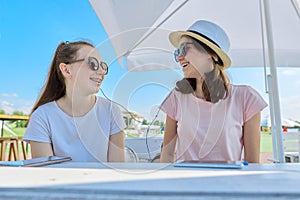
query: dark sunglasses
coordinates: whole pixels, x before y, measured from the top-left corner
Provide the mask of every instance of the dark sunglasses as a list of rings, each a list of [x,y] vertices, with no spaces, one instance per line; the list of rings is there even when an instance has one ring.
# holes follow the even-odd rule
[[[108,72],[108,66],[105,62],[101,61],[100,60],[100,64],[99,66],[99,61],[94,57],[87,57],[83,59],[74,60],[76,61],[67,62],[66,64],[70,64],[78,62],[84,61],[89,65],[90,69],[94,71],[98,71],[100,67],[100,71],[102,75],[103,73],[105,76]]]
[[[180,47],[174,51],[174,57],[176,62],[179,62],[178,57],[178,56],[185,57],[188,49],[188,45],[193,44],[195,43],[192,42],[184,42],[186,43],[182,43],[178,46]]]

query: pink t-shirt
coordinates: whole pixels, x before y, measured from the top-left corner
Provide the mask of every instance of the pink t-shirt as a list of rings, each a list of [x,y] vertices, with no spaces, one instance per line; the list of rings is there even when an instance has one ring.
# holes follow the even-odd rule
[[[169,117],[178,122],[177,133],[178,137],[177,141],[176,154],[177,160],[241,160],[241,156],[243,147],[243,134],[242,130],[244,123],[250,119],[256,114],[265,108],[267,104],[257,91],[249,86],[243,85],[231,85],[228,96],[224,99],[214,104],[203,100],[196,97],[192,94],[183,94],[179,91],[173,90],[162,105],[162,109]]]

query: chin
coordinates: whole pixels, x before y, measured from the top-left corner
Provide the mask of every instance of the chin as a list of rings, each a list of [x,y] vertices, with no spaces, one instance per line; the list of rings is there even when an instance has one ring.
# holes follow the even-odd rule
[[[184,78],[196,78],[196,76],[194,75],[188,74],[184,74]]]
[[[95,93],[98,93],[100,91],[100,87],[99,87],[95,89]]]
[[[96,89],[94,86],[92,89],[91,87],[89,91],[91,92],[89,93],[96,94],[100,91],[100,87],[96,87]]]
[[[190,73],[188,74],[184,74],[184,78],[191,78],[202,79],[202,77],[199,73],[195,74]]]

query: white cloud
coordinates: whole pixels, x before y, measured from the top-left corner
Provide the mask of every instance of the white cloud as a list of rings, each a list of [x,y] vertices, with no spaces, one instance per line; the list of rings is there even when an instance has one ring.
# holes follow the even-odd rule
[[[32,105],[30,106],[22,106],[17,109],[18,111],[22,111],[23,113],[28,114],[30,113],[32,109]]]
[[[286,70],[282,71],[282,74],[288,76],[292,76],[297,75],[297,71],[295,70]]]
[[[1,109],[2,109],[7,113],[12,113],[14,110],[13,105],[15,105],[7,101],[2,101],[1,104]]]
[[[13,104],[7,101],[2,101],[1,104],[3,106],[13,106]]]
[[[34,103],[33,101],[18,98],[14,98],[14,99],[7,100],[2,100],[0,103],[0,109],[3,109],[7,114],[11,114],[15,111],[20,111],[26,114],[29,114],[31,110]]]
[[[280,101],[281,113],[282,117],[295,120],[300,121],[300,105],[299,103],[300,95],[295,95],[297,96],[292,96],[281,98]]]
[[[8,97],[14,97],[12,98],[18,97],[18,94],[14,93],[13,94],[3,93],[2,95],[1,93],[1,96],[6,97],[10,98]]]

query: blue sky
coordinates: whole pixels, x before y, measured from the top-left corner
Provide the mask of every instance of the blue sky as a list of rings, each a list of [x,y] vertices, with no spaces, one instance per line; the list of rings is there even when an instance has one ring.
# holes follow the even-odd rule
[[[16,110],[29,113],[44,83],[55,49],[59,42],[64,41],[72,41],[82,39],[86,39],[93,42],[96,45],[100,44],[107,39],[106,33],[88,1],[89,0],[47,0],[43,1],[37,0],[26,1],[16,0],[0,0],[0,67],[1,71],[0,88],[0,109],[4,109],[7,113],[11,113]],[[150,120],[152,119],[157,107],[163,100],[175,83],[176,77],[181,76],[180,70],[166,71],[136,72],[127,72],[125,68],[121,68],[116,61],[110,64],[110,68],[109,73],[105,79],[102,88],[106,95],[116,101],[122,104],[129,109],[137,112]],[[300,98],[300,81],[299,77],[300,73],[300,68],[281,68],[277,71],[281,106],[281,112],[283,117],[300,121],[300,105],[298,102]],[[233,84],[247,84],[253,86],[268,102],[268,97],[265,92],[263,68],[233,68],[226,71]],[[263,116],[268,115],[268,108],[263,112]]]

